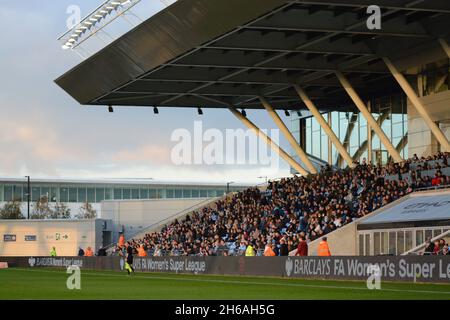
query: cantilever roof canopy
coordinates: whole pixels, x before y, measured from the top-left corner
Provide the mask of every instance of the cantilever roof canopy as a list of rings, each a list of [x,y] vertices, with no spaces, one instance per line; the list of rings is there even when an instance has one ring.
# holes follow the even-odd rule
[[[198,107],[224,108],[230,105],[249,109],[263,108],[257,97],[262,94],[276,109],[306,109],[291,86],[295,83],[301,85],[321,110],[353,110],[353,106],[334,74],[334,70],[341,70],[364,99],[401,91],[380,58],[388,55],[401,70],[447,57],[438,42],[438,38],[448,39],[450,31],[450,0],[376,0],[382,11],[382,30],[369,30],[366,25],[368,7],[373,0],[186,0],[179,0],[172,5],[141,24],[56,80],[57,84],[83,105]]]

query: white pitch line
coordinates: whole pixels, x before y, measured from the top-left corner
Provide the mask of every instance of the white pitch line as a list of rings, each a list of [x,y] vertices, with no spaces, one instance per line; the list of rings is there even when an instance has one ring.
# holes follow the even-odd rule
[[[229,284],[263,285],[295,287],[304,287],[326,289],[356,290],[371,291],[383,291],[396,292],[415,293],[438,294],[443,294],[450,295],[450,292],[442,291],[421,290],[401,289],[394,289],[388,288],[377,290],[370,290],[364,287],[341,286],[325,285],[319,285],[292,283],[280,283],[266,282],[244,281],[228,280],[206,279],[182,278],[155,276],[146,276],[137,273],[135,277],[141,279],[185,281]],[[110,277],[119,277],[125,279],[129,279],[125,275],[117,274],[93,273],[83,273],[81,275]],[[45,270],[21,268],[11,268],[7,270],[16,270],[34,272],[39,272],[54,273],[61,270],[50,271],[52,270]],[[94,270],[87,270],[92,271],[97,272]]]

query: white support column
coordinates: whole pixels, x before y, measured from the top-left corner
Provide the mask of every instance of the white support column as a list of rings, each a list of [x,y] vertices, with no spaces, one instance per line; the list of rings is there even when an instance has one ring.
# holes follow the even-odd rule
[[[439,41],[442,47],[446,53],[450,60],[450,47],[446,40],[441,38],[440,40],[439,38]]]
[[[388,68],[403,90],[419,114],[425,122],[430,129],[432,133],[440,144],[442,151],[450,151],[450,144],[446,137],[440,129],[438,125],[434,122],[421,101],[416,94],[411,86],[405,78],[392,63],[389,58],[385,57],[383,59]]]
[[[395,162],[400,162],[404,161],[380,126],[378,125],[376,121],[372,115],[368,110],[366,106],[359,96],[353,88],[345,76],[339,71],[337,71],[336,74],[339,80],[344,88],[355,104],[356,106],[366,119],[369,124],[380,139],[381,143],[385,146],[389,154],[391,155]]]
[[[262,131],[253,123],[234,108],[230,106],[229,110],[246,126],[250,129],[254,131],[257,135],[260,138],[267,144],[288,163],[292,167],[296,170],[302,175],[308,175],[308,172],[299,164],[286,152],[282,149],[275,143]]]
[[[317,170],[316,169],[306,154],[282,120],[273,108],[264,97],[259,97],[262,104],[272,119],[285,137],[288,141],[293,149],[307,168],[311,173],[316,174]]]
[[[301,99],[313,115],[327,135],[332,141],[336,148],[343,158],[347,163],[349,167],[354,167],[353,161],[351,157],[332,129],[318,110],[314,104],[307,95],[304,90],[297,85],[293,85],[298,94]]]

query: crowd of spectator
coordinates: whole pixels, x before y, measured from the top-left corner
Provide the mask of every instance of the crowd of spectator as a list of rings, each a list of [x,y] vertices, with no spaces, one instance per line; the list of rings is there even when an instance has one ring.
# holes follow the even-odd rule
[[[147,234],[141,239],[133,239],[128,242],[140,256],[187,255],[209,256],[214,255],[253,255],[286,255],[293,250],[298,248],[300,252],[304,252],[304,244],[319,238],[377,209],[410,193],[416,188],[450,183],[450,177],[443,175],[440,168],[448,167],[449,153],[440,153],[435,156],[420,159],[416,156],[400,164],[391,163],[385,166],[368,164],[364,158],[361,163],[357,162],[352,169],[334,170],[330,166],[323,167],[319,174],[281,179],[277,181],[269,181],[267,188],[263,190],[255,187],[226,197],[212,205],[196,211],[181,220],[176,220],[165,226],[160,231]],[[437,170],[434,178],[420,176],[422,170],[428,170],[432,167]],[[399,173],[399,180],[386,180],[385,176]],[[401,179],[401,174],[409,173],[413,177],[410,181]]]
[[[449,250],[449,245],[450,244],[446,243],[445,239],[435,240],[437,241],[431,242],[428,238],[425,245],[424,255],[450,255]]]

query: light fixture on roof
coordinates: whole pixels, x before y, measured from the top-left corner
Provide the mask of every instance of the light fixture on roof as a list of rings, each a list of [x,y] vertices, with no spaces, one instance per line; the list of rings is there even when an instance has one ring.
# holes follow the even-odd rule
[[[157,107],[154,107],[153,110],[154,114],[159,114],[159,111]]]
[[[198,113],[199,115],[203,115],[203,112],[201,108],[198,108]]]
[[[71,49],[75,49],[76,47],[95,34],[94,32],[100,30],[108,24],[105,20],[109,19],[114,20],[121,16],[132,8],[142,0],[106,0],[103,4],[98,7],[88,15],[77,25],[67,31],[57,39],[62,42],[62,47],[64,50]],[[96,27],[95,31],[91,32],[86,32],[87,30],[91,30],[92,27]]]
[[[286,109],[285,112],[285,114],[288,118],[290,116],[290,112]]]
[[[302,115],[300,111],[297,111],[298,118],[299,117],[303,116]]]
[[[113,113],[114,111],[113,107],[110,105],[108,107],[108,111],[109,113]]]
[[[246,109],[242,109],[241,113],[245,118],[247,115],[247,114],[245,110]]]

